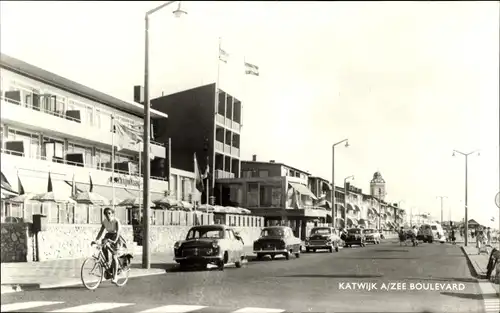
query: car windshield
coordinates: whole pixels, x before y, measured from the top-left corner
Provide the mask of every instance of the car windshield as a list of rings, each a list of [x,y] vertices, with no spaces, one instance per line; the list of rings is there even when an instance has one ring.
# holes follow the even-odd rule
[[[353,234],[360,234],[361,232],[361,230],[359,229],[350,229],[349,228],[348,233]]]
[[[316,228],[318,229],[313,229],[311,233],[311,234],[315,234],[326,235],[331,234],[331,230],[328,228]]]
[[[267,229],[263,229],[261,233],[261,237],[283,237],[285,232],[284,231],[283,229],[277,228],[269,228]]]
[[[201,239],[205,238],[212,239],[223,239],[224,237],[224,230],[220,229],[210,228],[203,229],[205,228],[198,228],[196,229],[191,229],[188,233],[188,234],[186,238],[187,240],[194,239]]]

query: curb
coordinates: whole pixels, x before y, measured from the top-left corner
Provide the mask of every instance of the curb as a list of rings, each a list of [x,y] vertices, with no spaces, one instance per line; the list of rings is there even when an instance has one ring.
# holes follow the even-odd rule
[[[471,266],[471,267],[473,270],[473,275],[477,277],[479,279],[486,279],[487,277],[485,273],[478,269],[478,268],[475,261],[471,260],[469,255],[465,250],[464,246],[460,246],[461,250],[465,256],[467,260],[467,261]]]
[[[73,286],[82,285],[80,278],[76,278],[70,279],[60,282],[56,283],[34,283],[19,284],[15,283],[7,284],[1,284],[1,294],[6,294],[10,293],[28,291],[32,291],[44,289],[50,289],[68,287]],[[129,278],[143,277],[150,276],[166,274],[168,272],[159,269],[152,272],[144,273],[130,273]]]

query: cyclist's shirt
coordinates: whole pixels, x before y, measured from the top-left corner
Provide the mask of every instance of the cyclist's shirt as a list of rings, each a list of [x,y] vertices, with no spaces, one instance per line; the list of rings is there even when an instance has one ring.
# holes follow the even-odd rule
[[[115,218],[114,218],[109,221],[106,219],[103,220],[102,224],[105,228],[108,233],[116,233],[118,229],[118,227],[119,221]]]

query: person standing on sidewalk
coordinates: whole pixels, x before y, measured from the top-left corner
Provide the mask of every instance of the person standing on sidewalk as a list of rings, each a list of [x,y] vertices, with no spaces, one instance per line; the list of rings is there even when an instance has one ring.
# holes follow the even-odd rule
[[[486,239],[486,245],[491,245],[491,231],[490,227],[487,228]]]

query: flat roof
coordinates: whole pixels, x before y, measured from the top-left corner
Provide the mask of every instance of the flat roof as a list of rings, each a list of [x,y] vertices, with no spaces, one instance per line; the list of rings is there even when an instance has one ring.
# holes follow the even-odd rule
[[[241,161],[241,162],[257,164],[265,164],[270,165],[268,164],[283,166],[305,174],[309,176],[311,176],[311,174],[305,171],[288,165],[283,163],[273,162],[254,161],[248,160],[243,160],[245,161]]]
[[[88,99],[94,101],[101,103],[120,110],[138,116],[143,116],[144,105],[138,103],[119,99],[91,88],[65,78],[56,74],[52,73],[28,63],[0,52],[0,67],[48,84]],[[150,113],[152,118],[168,118],[168,115],[159,111],[150,108]]]

